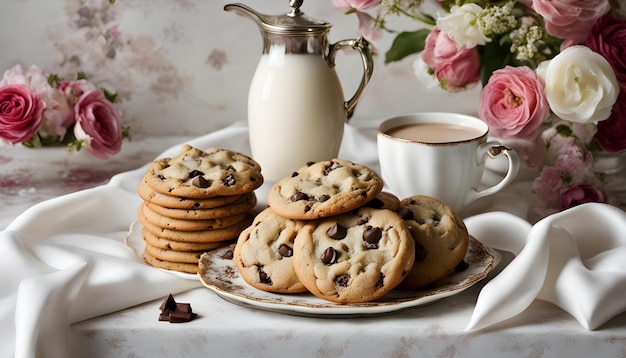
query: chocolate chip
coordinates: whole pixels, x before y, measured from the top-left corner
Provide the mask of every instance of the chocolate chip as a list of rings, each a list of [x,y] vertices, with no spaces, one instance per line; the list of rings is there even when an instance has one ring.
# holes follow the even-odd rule
[[[272,281],[270,277],[260,268],[259,269],[259,278],[260,282],[268,285],[272,285]]]
[[[299,173],[297,172],[293,172],[291,175],[291,177],[295,177],[299,175]]]
[[[384,202],[378,198],[375,198],[371,200],[365,205],[368,207],[379,209],[383,207],[384,206]]]
[[[415,262],[419,262],[423,261],[426,257],[427,256],[427,252],[425,248],[422,244],[416,242],[415,245]]]
[[[378,248],[378,243],[382,237],[382,231],[381,229],[377,227],[373,227],[368,225],[363,233],[363,239],[365,242],[366,247],[369,249],[374,249]]]
[[[419,218],[415,221],[419,224],[422,225],[426,224],[426,222],[423,218]]]
[[[318,199],[319,202],[324,202],[328,200],[329,198],[330,200],[330,196],[326,194],[321,195]]]
[[[198,170],[192,170],[189,174],[189,178],[194,178],[198,176],[204,175],[204,173]]]
[[[331,247],[328,247],[322,254],[320,258],[322,262],[326,265],[331,265],[337,262],[337,253],[335,249]]]
[[[222,179],[223,186],[230,187],[236,184],[236,180],[234,176],[231,174],[228,175]]]
[[[358,222],[357,221],[357,225],[363,225],[367,223],[368,223],[369,219],[369,217],[367,216],[361,216]]]
[[[466,270],[469,266],[469,264],[465,261],[463,260],[459,262],[455,268],[456,273],[457,272],[461,272]]]
[[[338,168],[340,168],[343,166],[337,162],[331,161],[325,166],[324,171],[324,175],[327,175],[332,171]]]
[[[342,287],[347,287],[351,278],[351,276],[347,273],[337,276],[335,280],[336,284]]]
[[[230,249],[228,249],[219,256],[220,258],[225,259],[233,259],[234,255],[233,251]]]
[[[412,210],[410,208],[406,207],[401,207],[395,212],[404,220],[411,220],[414,218],[414,214]]]
[[[346,237],[347,233],[347,229],[336,222],[335,224],[328,229],[326,233],[327,233],[328,237],[335,240],[340,240]]]
[[[304,193],[300,192],[297,192],[291,196],[290,199],[293,203],[294,202],[302,200],[308,200],[308,195]]]
[[[279,247],[278,251],[281,256],[284,257],[291,257],[293,254],[293,249],[287,245],[285,244],[281,244]]]
[[[207,180],[202,176],[195,176],[192,181],[192,185],[193,185],[199,188],[206,188],[210,186],[210,182]]]
[[[383,273],[380,273],[379,279],[376,284],[376,287],[383,287],[384,285],[384,279],[385,277]]]
[[[311,166],[315,164],[315,162],[314,161],[310,161],[306,163],[307,166]]]

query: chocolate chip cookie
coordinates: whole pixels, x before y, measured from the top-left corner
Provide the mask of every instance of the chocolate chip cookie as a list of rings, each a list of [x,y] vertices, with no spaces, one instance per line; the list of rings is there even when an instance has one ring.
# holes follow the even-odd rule
[[[469,234],[463,221],[451,207],[444,203],[431,197],[418,195],[401,200],[400,207],[396,212],[406,221],[411,231],[412,236],[415,242],[415,262],[406,279],[397,287],[402,289],[413,290],[419,289],[429,285],[451,274],[463,259],[466,253],[469,242]]]
[[[292,261],[294,241],[298,231],[303,227],[303,222],[284,218],[274,213],[271,208],[267,208],[256,216],[252,225],[243,231],[239,237],[234,252],[234,261],[241,276],[248,284],[263,291],[279,293],[298,293],[307,291],[296,275]]]
[[[366,166],[339,159],[312,163],[299,169],[290,176],[280,180],[271,188],[268,197],[268,205],[278,214],[287,218],[299,220],[317,219],[344,213],[360,207],[376,197],[382,191],[383,182],[379,175]]]
[[[300,280],[311,293],[318,297],[338,303],[356,303],[376,300],[394,288],[406,277],[413,264],[415,251],[414,243],[405,221],[392,211],[363,207],[351,212],[323,219],[307,222],[299,232],[295,240],[294,251],[294,268]]]
[[[185,144],[177,157],[155,160],[147,171],[143,179],[144,183],[157,192],[168,195],[189,198],[207,198],[218,196],[236,195],[250,192],[264,184],[260,166],[254,160],[243,154],[220,148],[212,147],[203,151]]]

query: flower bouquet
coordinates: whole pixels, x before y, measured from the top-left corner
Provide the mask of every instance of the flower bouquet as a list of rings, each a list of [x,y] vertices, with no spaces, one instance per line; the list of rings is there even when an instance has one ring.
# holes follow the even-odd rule
[[[385,55],[385,63],[402,60],[413,55],[413,67],[418,78],[426,78],[446,91],[459,92],[475,86],[482,86],[478,116],[490,126],[490,134],[517,149],[528,168],[538,171],[531,187],[542,205],[541,214],[545,215],[586,202],[609,202],[611,198],[604,189],[605,172],[596,170],[595,162],[605,155],[618,155],[626,150],[626,21],[622,2],[605,0],[521,0],[517,1],[455,0],[333,0],[333,7],[347,14],[357,14],[359,21],[359,33],[375,44],[385,32],[393,34],[395,39]],[[414,31],[395,31],[388,26],[393,17],[407,18],[417,25]]]
[[[37,148],[44,146],[53,146],[66,145],[70,151],[84,149],[98,158],[107,159],[120,151],[124,138],[130,138],[129,129],[121,125],[121,114],[116,105],[118,98],[117,94],[105,89],[98,88],[80,72],[74,80],[65,81],[55,74],[46,76],[38,66],[32,66],[25,70],[18,64],[5,72],[0,82],[0,143],[12,145],[21,144],[28,147]]]

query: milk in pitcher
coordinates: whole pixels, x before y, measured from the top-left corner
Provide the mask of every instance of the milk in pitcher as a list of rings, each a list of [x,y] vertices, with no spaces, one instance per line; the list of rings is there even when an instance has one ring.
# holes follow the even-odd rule
[[[342,87],[335,72],[320,55],[287,54],[277,49],[262,55],[251,84],[248,105],[248,118],[250,134],[250,142],[253,158],[261,165],[264,178],[271,181],[275,181],[289,175],[310,161],[321,161],[337,157],[343,133],[346,117]]]

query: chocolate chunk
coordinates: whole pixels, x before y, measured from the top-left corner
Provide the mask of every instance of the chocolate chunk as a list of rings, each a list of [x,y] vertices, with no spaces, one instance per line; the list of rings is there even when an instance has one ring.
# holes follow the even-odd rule
[[[332,171],[338,168],[341,168],[342,166],[342,165],[336,162],[332,161],[324,167],[324,175],[326,175],[326,176]]]
[[[384,285],[384,277],[385,277],[383,273],[380,273],[380,275],[379,279],[376,284],[376,287],[383,287]]]
[[[233,259],[234,255],[233,251],[230,249],[228,249],[219,256],[220,258],[225,259]]]
[[[331,239],[340,240],[346,237],[347,233],[347,229],[337,223],[336,223],[328,229],[326,233]]]
[[[263,268],[259,268],[259,278],[260,282],[266,284],[271,285],[273,284],[271,278],[261,269]]]
[[[422,244],[416,242],[415,245],[415,262],[419,262],[423,261],[426,257],[427,256],[427,252],[425,248]]]
[[[337,253],[335,249],[331,247],[328,247],[323,253],[320,259],[326,265],[331,265],[337,262]]]
[[[291,177],[295,177],[299,175],[299,173],[297,172],[293,172],[291,175]]]
[[[335,281],[339,286],[343,287],[347,287],[350,281],[351,277],[348,273],[346,273],[339,276],[335,279]]]
[[[223,186],[230,187],[236,184],[236,180],[234,176],[231,174],[228,175],[222,179]]]
[[[324,194],[322,195],[318,198],[319,203],[320,202],[324,202],[330,199],[330,196],[326,194]]]
[[[171,293],[163,302],[160,307],[161,312],[159,316],[159,321],[168,321],[171,323],[179,323],[186,322],[190,321],[197,316],[192,310],[190,303],[177,303],[174,299]]]
[[[410,208],[406,207],[401,207],[395,212],[404,220],[411,220],[414,218],[414,214],[412,210]]]
[[[293,254],[293,249],[287,245],[285,244],[281,244],[279,247],[278,251],[281,256],[284,257],[291,257]]]
[[[293,203],[294,202],[302,200],[308,200],[308,195],[304,193],[300,192],[297,192],[291,196],[290,199]]]
[[[466,270],[469,266],[469,264],[464,260],[463,260],[459,262],[455,268],[456,273],[457,272],[461,272]]]
[[[162,303],[160,307],[160,309],[161,313],[162,313],[168,310],[171,311],[175,309],[176,307],[176,302],[172,294],[169,294],[169,295]]]
[[[210,186],[210,182],[207,180],[202,176],[195,176],[192,181],[192,185],[193,185],[199,188],[206,188]]]
[[[382,231],[381,229],[377,227],[373,227],[368,225],[363,233],[363,239],[365,242],[366,247],[369,249],[377,249],[378,247],[378,243],[382,237]]]
[[[204,175],[204,173],[198,170],[192,170],[189,174],[189,178],[195,178],[195,177]]]
[[[362,216],[357,223],[358,226],[363,225],[367,223],[368,223],[369,219],[369,217],[367,216]]]
[[[367,203],[365,205],[368,207],[378,209],[382,208],[384,206],[384,202],[378,198],[374,198]]]

